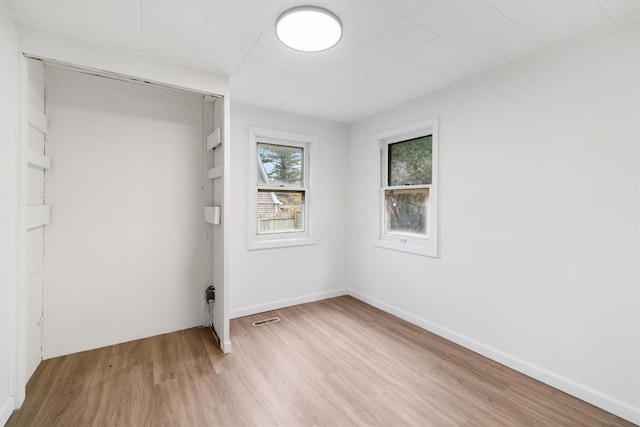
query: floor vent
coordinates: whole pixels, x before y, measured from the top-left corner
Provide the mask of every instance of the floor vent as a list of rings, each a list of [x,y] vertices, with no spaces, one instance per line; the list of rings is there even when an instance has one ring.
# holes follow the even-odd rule
[[[278,317],[273,317],[271,318],[266,319],[259,321],[254,322],[250,323],[255,327],[264,325],[272,323],[281,321],[282,320]]]

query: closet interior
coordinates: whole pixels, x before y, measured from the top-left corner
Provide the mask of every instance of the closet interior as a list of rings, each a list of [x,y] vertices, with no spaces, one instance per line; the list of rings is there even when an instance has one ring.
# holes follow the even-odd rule
[[[22,266],[26,375],[29,379],[40,360],[211,323],[218,334],[226,334],[223,280],[224,268],[221,208],[223,203],[224,102],[221,96],[194,92],[34,59],[25,59],[23,90],[23,157],[26,161],[22,181],[23,207]],[[216,287],[215,300],[207,304],[204,291],[210,286]]]

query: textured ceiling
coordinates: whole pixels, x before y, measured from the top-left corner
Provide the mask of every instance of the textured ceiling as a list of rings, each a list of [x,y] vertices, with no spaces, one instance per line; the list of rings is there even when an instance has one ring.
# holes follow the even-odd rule
[[[231,76],[232,101],[283,111],[348,123],[468,79],[574,39],[602,27],[637,15],[640,10],[640,0],[236,0],[5,0],[19,24],[164,59],[176,63]],[[340,17],[344,25],[344,37],[336,48],[320,53],[300,53],[281,45],[275,37],[274,21],[283,10],[302,4],[314,4],[331,10]]]

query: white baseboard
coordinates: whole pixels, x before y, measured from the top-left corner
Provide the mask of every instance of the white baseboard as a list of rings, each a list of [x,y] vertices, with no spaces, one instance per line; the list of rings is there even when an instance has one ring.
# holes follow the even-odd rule
[[[398,317],[495,361],[551,386],[636,424],[640,425],[640,406],[635,406],[625,402],[538,366],[472,339],[456,332],[392,306],[355,290],[349,290],[348,294],[366,303]]]
[[[282,308],[316,301],[340,296],[347,295],[349,291],[346,289],[341,289],[337,290],[306,295],[304,296],[286,299],[263,304],[256,305],[244,308],[230,310],[230,319],[237,318],[264,312]]]
[[[12,413],[14,409],[14,400],[11,396],[6,396],[4,402],[0,406],[0,425],[4,426],[8,420]]]

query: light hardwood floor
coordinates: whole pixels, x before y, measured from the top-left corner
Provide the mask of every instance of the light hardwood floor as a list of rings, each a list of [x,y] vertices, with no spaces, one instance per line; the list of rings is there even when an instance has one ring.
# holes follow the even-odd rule
[[[29,383],[25,405],[10,418],[7,426],[214,426],[218,425],[309,426],[375,425],[458,426],[628,426],[632,424],[443,339],[350,297],[340,297],[233,320],[230,325],[234,351],[227,355],[221,354],[207,328],[196,328],[43,361]],[[278,315],[283,321],[259,327],[252,327],[250,322]]]

